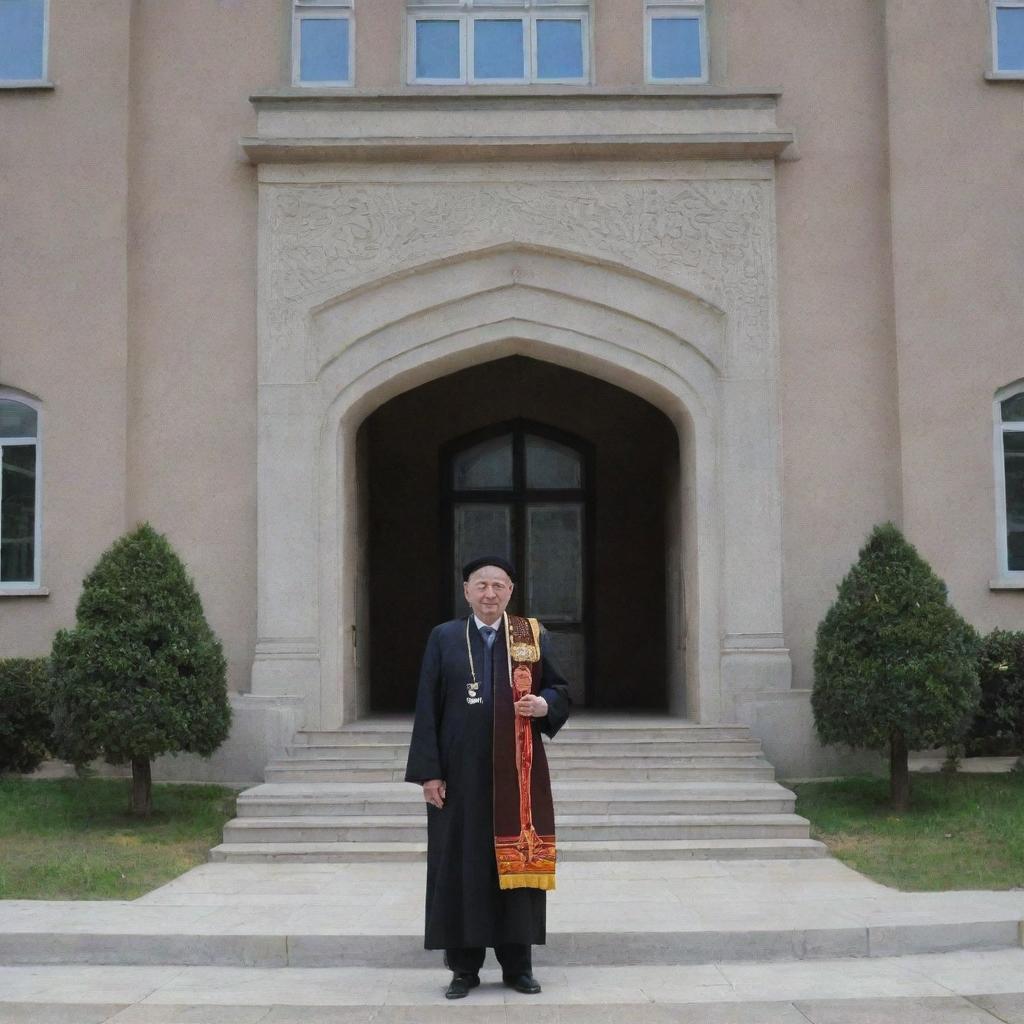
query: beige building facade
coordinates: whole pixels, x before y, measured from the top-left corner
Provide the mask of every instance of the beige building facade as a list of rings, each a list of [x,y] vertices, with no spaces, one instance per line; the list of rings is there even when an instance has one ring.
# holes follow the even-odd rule
[[[164,759],[162,774],[250,781],[298,727],[333,729],[377,711],[409,711],[419,654],[431,625],[457,611],[455,564],[495,546],[520,562],[524,606],[554,630],[580,706],[749,724],[784,777],[833,771],[841,757],[816,745],[809,705],[815,629],[872,525],[893,518],[948,584],[952,602],[979,629],[1024,627],[1024,169],[1019,158],[1024,72],[1016,69],[1017,4],[983,0],[792,0],[455,2],[264,0],[18,0],[28,21],[41,11],[43,64],[1,84],[0,429],[5,488],[0,578],[0,656],[44,655],[57,628],[72,624],[82,578],[117,535],[148,519],[183,556],[229,659],[236,731],[211,763]]]

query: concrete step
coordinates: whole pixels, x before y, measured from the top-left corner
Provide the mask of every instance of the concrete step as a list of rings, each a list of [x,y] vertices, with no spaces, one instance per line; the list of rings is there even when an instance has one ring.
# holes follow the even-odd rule
[[[620,841],[567,841],[559,843],[559,861],[650,861],[696,859],[724,860],[729,859],[798,859],[827,857],[827,849],[822,843],[809,839],[793,838],[765,839],[640,840]],[[285,842],[281,843],[222,843],[210,851],[210,861],[240,863],[280,862],[343,863],[367,861],[383,863],[397,861],[414,862],[426,859],[426,843]]]
[[[655,815],[624,814],[602,815],[559,814],[556,818],[556,829],[559,840],[593,842],[635,840],[808,838],[808,821],[794,814],[767,814]],[[242,817],[233,819],[224,826],[224,843],[383,842],[425,842],[427,830],[426,818],[416,819],[408,815],[376,816],[349,816],[292,816],[265,818]]]
[[[560,970],[555,981],[542,969],[544,1009],[539,1013],[528,1006],[530,1000],[503,986],[499,974],[484,968],[481,986],[471,991],[467,1006],[439,1006],[450,975],[436,966],[416,971],[409,982],[388,972],[352,974],[354,968],[326,969],[324,1004],[310,1011],[302,983],[263,985],[258,970],[247,970],[248,982],[233,969],[182,968],[172,990],[176,1006],[134,1000],[139,982],[119,974],[111,981],[94,977],[86,981],[97,993],[91,1002],[54,1002],[0,998],[0,1019],[6,1024],[95,1024],[120,1021],[132,1024],[223,1024],[227,1022],[366,1024],[419,1024],[443,1020],[447,1024],[530,1024],[537,1019],[560,1022],[612,1021],[633,1024],[813,1024],[890,1024],[896,1020],[910,1024],[1002,1024],[1019,1021],[1024,1005],[1024,991],[979,995],[934,994],[937,989],[925,978],[918,983],[922,994],[891,995],[891,981],[881,969],[871,978],[857,977],[856,984],[835,984],[835,972],[824,976],[821,991],[829,993],[828,981],[839,994],[833,999],[793,982],[794,998],[765,1000],[750,993],[722,1002],[729,983],[714,987],[706,974],[683,985],[670,973],[654,998],[646,990],[660,980],[652,976],[623,987],[615,977],[603,979],[616,986],[614,1002],[587,989],[592,972],[585,968],[575,988],[569,990]],[[381,1004],[371,987],[375,983],[396,1003]],[[224,989],[231,990],[236,1006],[217,1001]],[[126,993],[118,1003],[116,994],[101,1001],[100,991]],[[11,975],[11,984],[26,987],[18,975]],[[60,975],[45,980],[59,987]],[[62,972],[78,983],[79,973]],[[157,985],[167,983],[164,975],[157,975]],[[914,991],[911,981],[902,986],[909,993]]]
[[[708,742],[751,739],[749,727],[737,725],[722,725],[702,726],[680,720],[675,724],[669,719],[658,719],[659,724],[648,726],[629,724],[629,717],[598,726],[591,724],[577,724],[572,718],[550,742],[555,745],[565,742],[645,742],[649,741]],[[295,744],[312,746],[330,744],[350,745],[397,744],[409,745],[412,727],[410,719],[391,727],[381,727],[379,723],[362,726],[359,722],[337,730],[299,730],[295,736]]]
[[[749,765],[766,764],[762,755],[757,752],[728,754],[700,754],[674,757],[651,755],[641,753],[634,756],[604,756],[596,754],[582,753],[562,757],[557,760],[558,770],[578,768],[628,769],[634,767],[640,770],[664,768],[724,767],[729,768],[741,768]],[[331,765],[344,769],[363,770],[376,770],[387,767],[404,770],[406,766],[406,758],[374,759],[326,755],[319,757],[294,757],[282,758],[271,762],[267,767],[279,768],[284,767],[301,768],[309,766],[316,767]]]
[[[645,783],[607,783],[599,786],[586,783],[554,783],[553,794],[558,813],[578,814],[641,813],[647,814],[792,813],[795,806],[795,794],[774,783],[680,783],[668,786]],[[420,790],[407,783],[377,783],[363,784],[329,783],[309,784],[277,783],[254,787],[241,793],[237,799],[236,812],[239,817],[268,817],[322,815],[422,815],[424,806]]]
[[[751,956],[745,941],[743,959],[621,964],[581,965],[549,959],[545,946],[534,949],[535,972],[544,989],[541,995],[523,996],[503,986],[493,956],[489,953],[477,987],[464,999],[449,1005],[443,994],[450,977],[437,955],[423,950],[414,967],[388,956],[386,943],[369,941],[363,963],[354,963],[346,942],[335,957],[312,957],[306,941],[275,959],[269,946],[256,964],[243,959],[216,967],[181,958],[172,966],[141,958],[111,965],[78,961],[6,967],[0,992],[0,1019],[6,1024],[365,1024],[614,1024],[1008,1024],[1024,1018],[1024,950],[1004,949],[866,957],[837,953],[811,960],[785,958],[784,937],[771,932],[761,939],[765,957]],[[688,950],[682,938],[671,934],[665,944],[668,955]],[[236,956],[242,945],[241,936],[216,936]]]
[[[564,742],[560,739],[545,746],[547,757],[552,761],[582,757],[654,757],[673,758],[706,755],[726,756],[737,754],[761,754],[761,745],[759,741],[748,739],[713,740],[709,741],[687,740],[608,742],[581,741],[568,739]],[[408,744],[366,744],[324,743],[320,744],[292,744],[285,747],[286,758],[303,760],[313,758],[336,759],[349,759],[359,761],[406,761],[408,754]]]
[[[557,768],[560,781],[725,781],[770,781],[774,779],[774,770],[769,763],[759,758],[751,758],[734,766],[703,763],[692,765],[653,766],[633,763],[627,767],[610,767],[600,762],[581,765],[559,763]],[[266,782],[400,782],[404,780],[405,765],[393,766],[361,762],[358,767],[350,764],[341,765],[337,762],[312,760],[297,763],[285,761],[272,762],[265,770]]]

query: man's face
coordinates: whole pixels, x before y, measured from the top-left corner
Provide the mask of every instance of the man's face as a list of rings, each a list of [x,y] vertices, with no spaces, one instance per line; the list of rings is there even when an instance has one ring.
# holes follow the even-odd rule
[[[493,566],[483,566],[473,572],[464,584],[464,595],[472,610],[485,623],[492,624],[502,615],[512,595],[513,585],[509,576],[504,570]]]

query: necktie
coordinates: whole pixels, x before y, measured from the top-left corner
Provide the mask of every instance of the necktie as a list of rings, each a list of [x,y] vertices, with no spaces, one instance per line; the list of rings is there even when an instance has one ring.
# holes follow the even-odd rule
[[[492,653],[496,630],[491,627],[484,626],[479,629],[484,640],[486,650],[483,667],[482,684],[482,694],[484,706],[490,706],[492,694],[493,674],[493,658]]]

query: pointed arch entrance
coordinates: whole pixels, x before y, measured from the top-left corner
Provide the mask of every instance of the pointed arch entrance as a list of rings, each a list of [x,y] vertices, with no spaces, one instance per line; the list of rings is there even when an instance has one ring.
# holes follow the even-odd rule
[[[654,406],[670,421],[679,447],[677,500],[668,503],[664,570],[680,598],[664,610],[678,643],[670,648],[668,709],[701,722],[732,721],[741,696],[790,686],[790,661],[782,640],[781,548],[775,364],[766,355],[776,336],[754,313],[764,281],[756,261],[742,280],[743,305],[735,316],[682,286],[605,259],[517,241],[439,257],[418,267],[395,262],[384,277],[360,279],[354,272],[341,290],[333,280],[317,291],[287,272],[261,290],[261,373],[258,444],[259,486],[258,638],[253,668],[254,693],[301,695],[307,726],[331,729],[369,713],[371,706],[372,631],[370,627],[369,462],[360,428],[371,414],[395,397],[463,370],[515,355],[574,371],[616,387]],[[709,267],[741,252],[733,237]],[[285,214],[303,209],[304,196],[297,192]],[[758,345],[743,340],[754,331]]]

